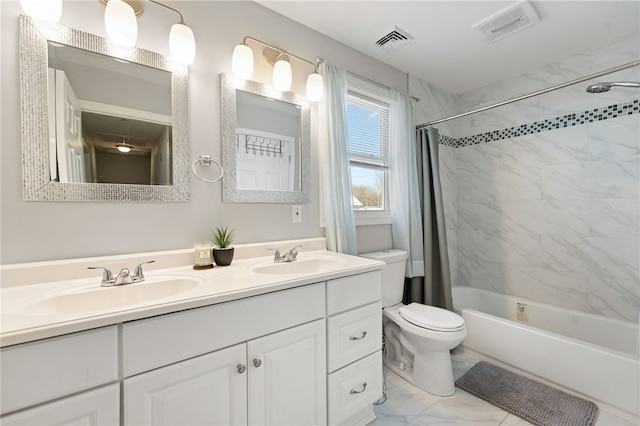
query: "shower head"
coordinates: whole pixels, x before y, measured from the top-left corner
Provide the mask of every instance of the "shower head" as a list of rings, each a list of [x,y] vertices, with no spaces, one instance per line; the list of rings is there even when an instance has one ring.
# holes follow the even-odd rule
[[[617,86],[617,87],[640,88],[640,82],[635,82],[626,81],[622,82],[599,82],[595,84],[589,86],[585,89],[589,93],[601,93],[608,92],[613,87]]]

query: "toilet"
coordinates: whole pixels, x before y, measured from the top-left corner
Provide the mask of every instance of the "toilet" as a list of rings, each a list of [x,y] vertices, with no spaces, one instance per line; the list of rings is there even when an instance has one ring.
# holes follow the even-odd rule
[[[384,354],[384,362],[387,367],[404,379],[423,390],[438,396],[449,396],[454,394],[455,390],[450,351],[462,342],[466,335],[466,331],[463,318],[455,313],[444,309],[417,303],[406,305],[402,303],[404,287],[405,265],[407,254],[404,250],[392,249],[383,251],[361,254],[359,256],[386,262],[386,266],[382,271],[383,330],[386,344]]]

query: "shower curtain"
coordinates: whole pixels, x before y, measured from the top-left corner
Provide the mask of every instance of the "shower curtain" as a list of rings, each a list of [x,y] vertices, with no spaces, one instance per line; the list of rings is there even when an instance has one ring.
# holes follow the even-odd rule
[[[416,137],[417,146],[418,178],[420,198],[420,204],[422,211],[424,255],[424,277],[405,278],[404,304],[416,302],[452,310],[451,280],[447,245],[445,219],[441,185],[439,176],[438,141],[438,130],[432,127],[418,129]]]

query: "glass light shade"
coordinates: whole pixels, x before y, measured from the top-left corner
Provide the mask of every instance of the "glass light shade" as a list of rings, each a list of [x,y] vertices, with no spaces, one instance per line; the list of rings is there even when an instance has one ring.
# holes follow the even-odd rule
[[[132,49],[136,43],[138,31],[137,22],[133,8],[122,0],[109,0],[106,6],[104,19],[106,31],[110,44],[114,47],[120,49]]]
[[[321,100],[323,96],[324,87],[323,86],[323,79],[321,75],[315,72],[308,76],[307,81],[306,88],[307,98],[312,102],[317,102]]]
[[[34,18],[43,21],[53,23],[57,23],[61,17],[62,9],[62,0],[20,0],[21,7],[25,13]]]
[[[232,58],[232,70],[235,77],[246,80],[251,78],[254,64],[253,53],[250,47],[243,43],[235,46]]]
[[[290,63],[285,59],[280,59],[274,64],[273,75],[273,83],[275,88],[280,91],[286,91],[290,90],[292,82],[292,71]]]
[[[131,151],[131,147],[123,144],[124,145],[116,145],[117,150],[123,153],[127,153]]]
[[[169,41],[170,52],[173,59],[177,62],[184,65],[188,65],[192,64],[195,58],[196,48],[195,40],[193,32],[189,27],[183,24],[175,24],[171,26]]]

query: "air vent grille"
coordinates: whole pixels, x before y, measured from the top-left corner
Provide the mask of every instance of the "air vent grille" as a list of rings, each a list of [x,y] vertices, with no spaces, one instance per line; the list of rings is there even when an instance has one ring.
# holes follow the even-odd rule
[[[381,47],[388,51],[392,51],[397,49],[403,46],[415,38],[397,26],[395,29],[382,37],[376,41],[376,44]]]
[[[512,34],[533,24],[539,21],[539,17],[536,11],[528,1],[524,1],[519,3],[492,16],[474,25],[473,28],[481,33],[488,42],[493,42]]]

